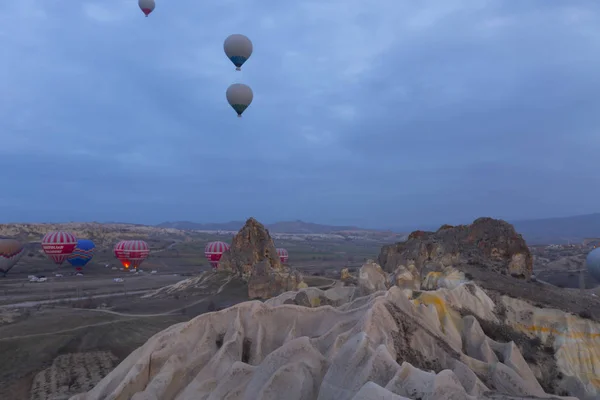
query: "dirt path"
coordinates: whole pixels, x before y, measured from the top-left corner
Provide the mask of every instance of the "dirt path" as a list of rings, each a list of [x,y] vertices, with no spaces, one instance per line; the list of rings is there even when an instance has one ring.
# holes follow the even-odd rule
[[[47,336],[72,332],[83,329],[99,326],[108,325],[120,322],[122,320],[118,320],[114,321],[108,321],[99,323],[83,325],[73,328],[62,330],[42,333],[32,334],[17,336],[13,336],[5,338],[0,338],[0,342],[9,340],[18,339],[30,338],[43,336]]]
[[[8,304],[4,305],[0,305],[0,309],[7,308],[28,308],[35,307],[39,305],[54,304],[64,302],[74,301],[78,301],[84,299],[90,299],[105,298],[121,296],[125,296],[149,293],[157,289],[146,289],[142,290],[125,292],[107,293],[94,295],[81,297],[77,297],[61,298],[49,300],[29,301],[17,303]]]
[[[180,312],[184,309],[190,307],[200,304],[210,299],[210,297],[221,293],[225,289],[226,285],[232,281],[233,277],[231,277],[219,287],[215,293],[196,301],[177,308],[172,310],[160,313],[154,314],[131,314],[118,312],[110,310],[100,309],[74,308],[69,307],[68,309],[71,309],[84,311],[99,312],[111,314],[120,316],[129,317],[154,317],[170,315]]]

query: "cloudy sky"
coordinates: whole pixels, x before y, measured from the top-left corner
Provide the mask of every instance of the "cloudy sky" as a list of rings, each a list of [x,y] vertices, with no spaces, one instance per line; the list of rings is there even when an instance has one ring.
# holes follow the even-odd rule
[[[298,1],[252,0],[157,0],[155,12],[145,19],[134,0],[22,0],[0,2],[0,221],[118,221],[154,223],[170,220],[221,222],[254,216],[265,222],[294,219],[325,223],[382,227],[467,222],[481,215],[513,219],[571,215],[600,211],[600,3],[595,0],[531,0],[509,1],[477,0],[302,0]],[[223,53],[223,40],[231,33],[244,33],[254,42],[254,54],[238,73]],[[253,88],[255,100],[240,120],[224,99],[227,86],[238,81]]]

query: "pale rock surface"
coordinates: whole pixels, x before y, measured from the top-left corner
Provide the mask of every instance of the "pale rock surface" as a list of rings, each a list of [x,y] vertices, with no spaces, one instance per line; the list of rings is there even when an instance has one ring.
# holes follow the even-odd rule
[[[546,394],[514,343],[493,340],[485,334],[478,320],[489,319],[490,323],[500,323],[494,302],[472,282],[449,289],[418,293],[395,286],[386,291],[373,284],[371,295],[359,296],[359,288],[338,286],[325,291],[313,288],[283,294],[266,302],[250,301],[216,312],[201,315],[186,323],[177,324],[155,335],[143,346],[135,351],[89,392],[72,397],[72,400],[128,399],[179,400],[229,400],[296,399],[301,400],[418,399],[426,400],[460,399],[526,399],[562,398]],[[313,299],[326,299],[346,302],[337,307],[311,305]],[[297,298],[309,307],[283,303]],[[523,307],[515,303],[512,308],[518,313]]]
[[[468,281],[466,278],[464,273],[450,266],[444,268],[442,271],[430,272],[426,275],[421,285],[421,289],[428,290],[434,290],[438,288],[445,288],[452,289],[463,283]]]
[[[387,290],[389,286],[388,283],[388,276],[379,265],[372,260],[369,260],[360,268],[357,283],[359,294],[368,294],[382,290]]]
[[[390,281],[392,285],[395,285],[401,288],[405,288],[415,290],[421,290],[421,283],[420,274],[418,270],[413,263],[408,265],[409,266],[399,265],[390,275]]]

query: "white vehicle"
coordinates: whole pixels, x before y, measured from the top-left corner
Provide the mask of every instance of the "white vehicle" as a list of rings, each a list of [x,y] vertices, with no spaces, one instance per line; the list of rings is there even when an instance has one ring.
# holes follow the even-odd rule
[[[118,283],[123,282],[125,281],[121,278],[114,278],[113,281],[115,282],[120,282]]]
[[[151,273],[151,274],[155,274],[158,272],[156,270],[152,270]]]
[[[63,275],[59,273],[55,274],[55,277],[63,277]]]
[[[74,274],[77,276],[83,276],[83,274],[78,272],[79,273]]]

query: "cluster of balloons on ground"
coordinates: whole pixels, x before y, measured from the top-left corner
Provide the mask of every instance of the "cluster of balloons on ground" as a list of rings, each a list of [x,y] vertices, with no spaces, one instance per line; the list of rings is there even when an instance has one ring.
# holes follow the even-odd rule
[[[224,44],[224,50],[226,55],[235,66],[237,71],[240,71],[242,66],[250,57],[253,51],[253,45],[249,38],[240,34],[232,34],[225,39]],[[241,83],[234,83],[227,88],[226,93],[226,98],[231,107],[233,108],[240,118],[243,113],[253,101],[253,90],[248,86]],[[155,0],[138,0],[139,7],[146,17],[155,10]]]
[[[81,271],[86,264],[93,258],[96,246],[92,240],[86,239],[78,239],[73,233],[62,231],[53,231],[44,235],[41,242],[42,250],[56,265],[61,266],[66,260],[77,271]],[[115,256],[121,263],[125,269],[137,270],[150,253],[147,243],[143,240],[122,240],[115,245],[113,251]],[[9,271],[20,259],[25,251],[25,246],[20,241],[13,239],[0,239],[0,273],[6,275]],[[227,243],[220,241],[212,241],[205,246],[205,256],[213,268],[217,268],[223,253],[231,248]],[[277,253],[282,263],[287,263],[289,257],[287,249],[278,248]]]

